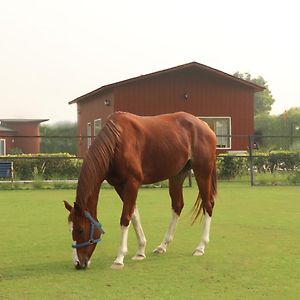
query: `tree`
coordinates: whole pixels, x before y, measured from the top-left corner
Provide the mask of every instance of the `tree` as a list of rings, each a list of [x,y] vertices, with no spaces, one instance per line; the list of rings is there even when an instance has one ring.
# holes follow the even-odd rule
[[[267,84],[267,83],[262,76],[258,76],[257,78],[252,78],[251,74],[247,73],[243,73],[237,72],[233,74],[235,75],[234,76],[244,80],[246,80],[261,86],[265,88],[262,92],[259,92],[255,94],[254,99],[254,114],[255,116],[261,114],[269,114],[272,108],[272,106],[275,101],[269,88]]]
[[[41,152],[48,153],[65,153],[76,154],[76,127],[77,129],[76,123],[68,122],[61,122],[51,125],[42,125],[40,129],[40,136],[46,136],[41,138]]]
[[[279,149],[292,150],[300,150],[300,107],[295,107],[286,111],[282,114],[274,116],[275,115],[260,114],[255,117],[255,133],[259,139],[259,143],[262,148],[270,150],[272,149],[281,150]]]

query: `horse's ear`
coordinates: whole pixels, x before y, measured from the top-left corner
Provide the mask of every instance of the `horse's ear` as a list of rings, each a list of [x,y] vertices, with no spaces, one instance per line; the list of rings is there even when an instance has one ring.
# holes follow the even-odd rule
[[[84,215],[84,212],[80,205],[75,202],[74,203],[74,209],[75,213],[77,216],[81,216]]]
[[[72,206],[66,201],[64,201],[65,208],[70,212],[71,212],[72,208]]]

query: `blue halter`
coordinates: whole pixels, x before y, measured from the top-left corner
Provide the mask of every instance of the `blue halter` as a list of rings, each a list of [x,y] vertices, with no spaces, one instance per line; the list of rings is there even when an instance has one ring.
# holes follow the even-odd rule
[[[91,215],[89,212],[85,211],[84,212],[85,217],[89,220],[90,224],[90,236],[88,241],[78,244],[72,244],[72,248],[76,248],[75,249],[86,247],[93,244],[96,244],[101,241],[101,238],[97,239],[94,239],[94,235],[95,227],[103,234],[105,233],[100,222],[96,221]]]

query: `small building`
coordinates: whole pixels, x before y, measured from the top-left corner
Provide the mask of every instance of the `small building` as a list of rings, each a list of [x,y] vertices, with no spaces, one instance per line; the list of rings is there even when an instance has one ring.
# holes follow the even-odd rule
[[[238,78],[218,70],[196,62],[190,63],[106,85],[70,101],[69,104],[77,103],[77,110],[78,136],[87,137],[79,139],[78,148],[78,155],[83,156],[91,143],[93,138],[101,128],[110,114],[116,111],[124,111],[146,116],[182,111],[188,112],[206,121],[218,136],[217,147],[219,152],[246,150],[248,145],[247,135],[252,135],[254,131],[254,94],[265,89],[253,83]]]
[[[0,119],[0,155],[5,155],[10,153],[13,149],[17,149],[26,154],[35,154],[40,152],[40,123],[47,121],[49,119]]]

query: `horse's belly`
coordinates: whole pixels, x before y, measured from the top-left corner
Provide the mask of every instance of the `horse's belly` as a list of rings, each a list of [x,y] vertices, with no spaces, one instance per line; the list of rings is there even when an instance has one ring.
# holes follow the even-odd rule
[[[150,163],[147,163],[143,165],[143,183],[148,184],[149,184],[165,180],[169,178],[173,177],[179,173],[185,166],[188,160],[188,158],[183,158],[175,160],[173,158],[169,157],[164,157],[163,159],[159,158],[158,158]]]

